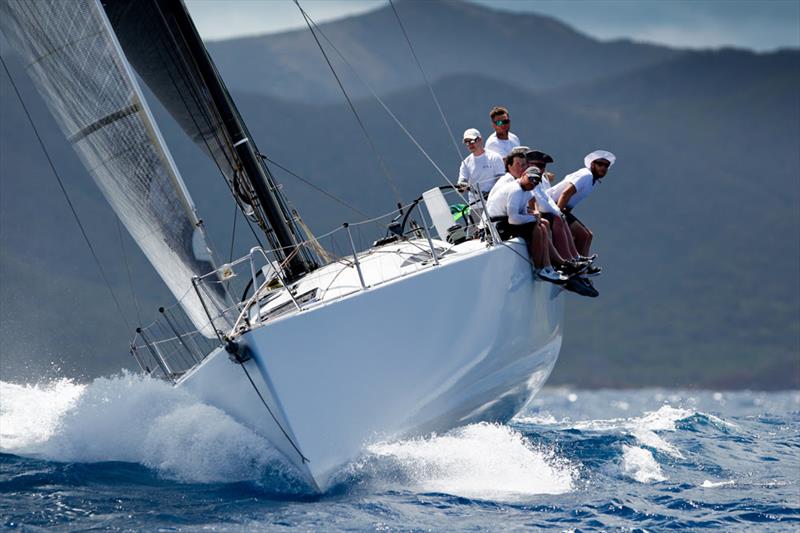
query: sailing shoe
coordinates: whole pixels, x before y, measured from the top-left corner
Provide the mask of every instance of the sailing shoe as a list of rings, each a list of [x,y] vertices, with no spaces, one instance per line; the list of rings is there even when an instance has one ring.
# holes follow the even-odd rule
[[[598,257],[599,256],[595,253],[590,256],[585,256],[579,255],[577,259],[580,261],[582,261],[591,263],[595,261]]]
[[[580,295],[593,298],[599,296],[599,292],[594,287],[589,279],[576,276],[571,277],[565,285],[565,289]]]
[[[589,268],[590,264],[582,261],[567,260],[558,268],[562,273],[567,276],[573,276],[581,273],[585,271]]]
[[[562,284],[566,282],[569,278],[560,273],[552,268],[553,267],[548,266],[538,270],[537,275],[540,279],[554,283],[558,284]]]
[[[602,268],[598,266],[590,265],[585,271],[583,274],[584,277],[594,277],[599,276],[602,272]]]

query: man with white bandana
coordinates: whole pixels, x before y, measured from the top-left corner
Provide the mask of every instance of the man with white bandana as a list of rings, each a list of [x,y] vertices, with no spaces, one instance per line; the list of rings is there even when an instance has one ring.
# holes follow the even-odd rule
[[[560,210],[564,213],[568,224],[575,240],[575,244],[582,259],[588,260],[593,236],[592,232],[576,217],[572,214],[572,210],[582,201],[591,194],[598,183],[604,178],[616,159],[613,153],[603,150],[597,150],[585,156],[584,161],[585,168],[579,170],[568,175],[559,183],[550,188],[547,193],[556,203]],[[594,267],[595,274],[600,274],[600,268]]]

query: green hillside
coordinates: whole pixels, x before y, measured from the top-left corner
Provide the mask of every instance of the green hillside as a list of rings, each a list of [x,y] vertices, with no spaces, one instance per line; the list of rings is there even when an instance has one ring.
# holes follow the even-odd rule
[[[568,295],[565,345],[551,382],[591,387],[650,386],[772,389],[800,387],[800,94],[800,51],[759,54],[734,50],[690,52],[643,48],[626,68],[547,83],[548,70],[526,65],[517,76],[489,75],[479,67],[470,72],[437,71],[435,89],[455,134],[473,126],[489,134],[488,108],[502,103],[511,109],[513,129],[525,143],[554,155],[552,170],[561,176],[581,167],[584,154],[599,147],[616,152],[619,161],[578,215],[593,228],[605,273],[596,284],[602,296],[594,301]],[[3,376],[31,376],[56,360],[86,377],[131,364],[126,348],[131,335],[112,302],[30,130],[3,76],[0,109],[0,304]],[[369,214],[376,215],[393,210],[396,201],[349,109],[342,103],[299,103],[306,80],[283,79],[290,87],[282,100],[258,90],[264,80],[254,74],[251,84],[240,67],[223,62],[220,69],[240,72],[233,86],[251,87],[233,95],[263,153]],[[128,322],[137,322],[127,274],[130,268],[145,320],[171,298],[128,238],[124,239],[128,263],[119,261],[122,251],[116,221],[16,66],[14,71],[42,131],[119,296]],[[155,103],[160,125],[218,249],[228,255],[234,210],[225,185],[214,168]],[[444,181],[373,99],[360,99],[355,103],[406,202]],[[427,89],[387,81],[386,102],[441,168],[455,179],[460,162]],[[362,218],[280,170],[272,168],[287,194],[314,232],[322,233],[340,224]],[[609,47],[563,30],[564,50],[591,50],[597,54],[609,53]],[[388,23],[373,13],[369,26],[358,18],[340,22],[375,32]],[[232,58],[251,52],[249,39],[223,43]],[[253,243],[240,221],[234,251],[243,254]],[[442,52],[457,53],[457,43],[443,42]]]

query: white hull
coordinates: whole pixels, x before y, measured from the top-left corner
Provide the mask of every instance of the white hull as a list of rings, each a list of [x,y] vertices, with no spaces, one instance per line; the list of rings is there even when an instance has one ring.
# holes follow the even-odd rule
[[[562,339],[563,300],[560,287],[534,280],[523,243],[514,241],[488,248],[474,240],[457,247],[436,266],[428,267],[368,289],[322,302],[309,309],[270,321],[244,334],[238,341],[250,349],[253,358],[243,364],[265,401],[256,394],[241,365],[232,362],[224,350],[213,353],[181,380],[180,384],[266,437],[295,464],[313,488],[323,491],[338,467],[357,456],[365,444],[379,439],[448,429],[476,421],[507,421],[524,407],[547,379],[557,359]],[[332,277],[345,286],[358,279],[353,267]],[[371,285],[370,274],[388,265],[372,265],[362,260],[367,286]]]

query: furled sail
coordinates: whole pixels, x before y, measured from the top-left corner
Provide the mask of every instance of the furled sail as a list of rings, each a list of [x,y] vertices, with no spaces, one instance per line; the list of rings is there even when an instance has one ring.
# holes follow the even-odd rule
[[[196,326],[207,336],[214,336],[214,329],[227,329],[227,321],[221,313],[227,306],[219,285],[206,286],[203,295],[205,308],[192,287],[192,277],[205,275],[214,268],[201,223],[187,189],[174,163],[100,3],[96,0],[65,1],[25,0],[4,0],[0,5],[0,26],[9,42],[22,56],[30,76],[58,123],[114,210]],[[208,313],[215,315],[213,327],[209,322]]]

